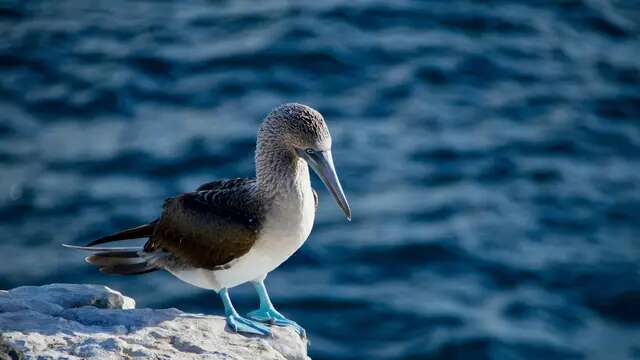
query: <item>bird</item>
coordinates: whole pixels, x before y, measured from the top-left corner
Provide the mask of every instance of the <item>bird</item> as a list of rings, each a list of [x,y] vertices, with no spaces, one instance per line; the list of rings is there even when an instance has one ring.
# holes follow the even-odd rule
[[[195,191],[183,193],[165,200],[160,216],[151,222],[97,239],[83,246],[62,244],[66,247],[93,252],[84,259],[105,274],[137,275],[164,269],[179,279],[194,286],[215,291],[222,300],[227,327],[237,333],[267,336],[271,334],[270,325],[293,327],[302,337],[307,335],[303,328],[277,311],[272,303],[264,283],[267,275],[281,265],[302,246],[311,233],[318,203],[318,194],[311,186],[309,167],[317,174],[349,221],[351,221],[351,209],[343,190],[333,162],[331,134],[323,117],[316,109],[298,103],[286,103],[275,108],[264,118],[258,130],[255,155],[255,178],[240,178],[212,181],[198,187]],[[228,290],[244,283],[253,283],[259,299],[259,308],[242,317],[234,307]],[[148,238],[144,246],[124,247],[101,247],[96,245],[139,238]]]

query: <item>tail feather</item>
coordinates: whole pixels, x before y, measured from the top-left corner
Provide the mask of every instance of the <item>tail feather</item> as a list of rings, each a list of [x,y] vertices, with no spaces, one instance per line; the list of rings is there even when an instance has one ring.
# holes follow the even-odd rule
[[[119,251],[107,252],[109,251],[95,253],[85,258],[85,261],[98,267],[99,271],[109,274],[131,275],[147,273],[160,269],[160,268],[155,262],[155,257],[145,256],[141,248],[136,251]]]
[[[157,220],[148,224],[109,235],[93,241],[85,246],[79,246],[63,244],[64,247],[93,252],[93,254],[85,258],[85,261],[98,267],[101,272],[109,274],[113,274],[130,275],[148,273],[160,269],[162,265],[158,265],[158,260],[164,255],[160,254],[155,254],[145,253],[142,247],[93,247],[97,245],[115,241],[134,239],[152,236]]]
[[[143,225],[133,228],[122,231],[100,238],[89,243],[87,246],[93,246],[110,242],[117,241],[140,238],[149,237],[153,234],[154,228],[157,222],[157,220],[147,224]]]
[[[137,264],[118,264],[109,266],[105,266],[99,267],[99,271],[100,271],[106,274],[131,275],[136,275],[143,274],[155,271],[159,269],[158,267],[145,263],[139,263]]]
[[[85,258],[85,261],[90,264],[98,266],[108,266],[120,264],[134,264],[143,263],[147,261],[136,252],[104,252],[91,255]]]
[[[83,246],[79,246],[66,244],[62,244],[62,246],[67,248],[79,250],[98,252],[123,252],[138,251],[143,249],[139,246],[133,247],[99,247]]]
[[[118,248],[96,247],[97,248],[80,246],[64,245],[65,247],[95,252],[85,258],[86,262],[97,267],[99,271],[109,274],[131,275],[142,274],[158,270],[162,268],[157,261],[162,258],[162,254],[149,254],[144,252],[142,247],[122,247]]]

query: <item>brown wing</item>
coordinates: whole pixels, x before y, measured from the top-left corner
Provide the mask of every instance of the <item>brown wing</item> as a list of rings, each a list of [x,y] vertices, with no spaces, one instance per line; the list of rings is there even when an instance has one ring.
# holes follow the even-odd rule
[[[256,180],[244,179],[234,179],[209,183],[200,187],[202,190],[167,199],[163,213],[155,226],[153,235],[145,245],[145,251],[163,250],[170,253],[181,262],[192,266],[214,270],[247,253],[257,239],[262,214],[260,200],[255,198],[253,188]]]

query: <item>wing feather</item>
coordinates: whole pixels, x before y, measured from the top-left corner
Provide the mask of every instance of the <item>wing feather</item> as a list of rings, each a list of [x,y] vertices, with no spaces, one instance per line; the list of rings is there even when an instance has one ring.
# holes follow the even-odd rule
[[[257,239],[262,217],[261,204],[254,191],[255,180],[247,179],[233,179],[208,183],[200,187],[199,191],[183,194],[166,200],[162,215],[155,225],[153,234],[144,248],[147,253],[160,249],[169,252],[178,260],[191,266],[215,270],[247,253]]]

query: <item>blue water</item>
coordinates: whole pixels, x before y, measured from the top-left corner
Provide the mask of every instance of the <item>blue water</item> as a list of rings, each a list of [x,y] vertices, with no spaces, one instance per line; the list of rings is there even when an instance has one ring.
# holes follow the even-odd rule
[[[102,235],[155,218],[165,197],[190,190],[211,179],[252,175],[256,127],[269,110],[282,102],[297,101],[316,107],[325,115],[333,135],[335,162],[353,209],[353,221],[348,224],[319,181],[320,206],[315,229],[304,247],[266,280],[277,308],[308,329],[313,359],[639,359],[640,351],[640,4],[635,1],[540,1],[310,2],[103,1],[2,1],[0,15],[0,288],[55,282],[86,282],[106,284],[136,298],[140,307],[177,307],[187,311],[221,314],[222,305],[213,293],[191,287],[161,272],[137,277],[109,277],[82,263],[82,254],[60,248],[61,243],[81,244]],[[258,304],[252,289],[245,285],[230,292],[238,308],[248,311]]]

